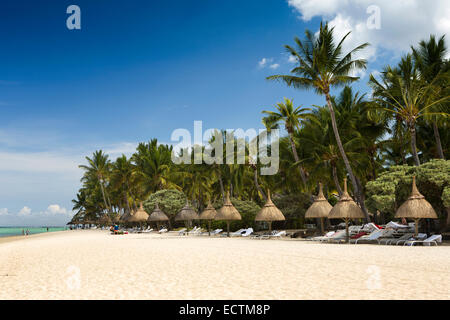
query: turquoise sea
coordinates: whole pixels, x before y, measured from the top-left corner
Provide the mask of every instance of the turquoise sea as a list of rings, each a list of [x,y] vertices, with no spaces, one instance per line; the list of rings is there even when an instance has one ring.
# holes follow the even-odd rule
[[[24,232],[29,229],[29,234],[34,234],[43,233],[47,232],[47,227],[0,227],[0,237],[14,236],[21,235],[22,235],[22,229]],[[65,227],[48,227],[48,232],[60,231],[67,230],[67,228]]]

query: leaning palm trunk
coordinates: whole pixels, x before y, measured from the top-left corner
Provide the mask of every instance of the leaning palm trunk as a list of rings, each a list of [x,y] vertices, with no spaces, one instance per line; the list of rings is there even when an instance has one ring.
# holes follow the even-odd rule
[[[343,192],[341,187],[339,181],[337,173],[337,169],[335,165],[332,165],[332,173],[334,182],[339,195],[340,196],[341,196]]]
[[[409,125],[410,129],[411,140],[410,140],[412,152],[414,159],[415,164],[416,166],[420,166],[420,162],[417,151],[416,132],[415,125],[413,124]]]
[[[299,163],[300,160],[298,155],[293,137],[292,129],[289,129],[288,127],[289,139],[294,157],[296,163]],[[302,166],[300,164],[299,169],[300,175],[303,183],[306,187],[306,178],[304,170]]]
[[[352,182],[353,187],[359,204],[361,208],[364,213],[366,221],[370,223],[370,218],[361,195],[361,191],[358,185],[354,174],[349,162],[342,144],[336,122],[336,118],[329,93],[326,93],[326,98],[331,117],[333,130],[337,144],[348,173]]]
[[[442,146],[438,127],[436,121],[433,121],[433,129],[436,142],[439,158],[445,160],[445,156],[444,155]]]
[[[259,184],[258,179],[258,173],[257,166],[255,165],[253,166],[254,172],[254,180],[255,186],[258,191],[262,196],[265,202],[266,200],[267,202],[267,198],[265,194]]]
[[[109,206],[106,199],[104,187],[101,181],[100,184],[100,185],[103,198],[105,206],[107,211],[109,211]]]

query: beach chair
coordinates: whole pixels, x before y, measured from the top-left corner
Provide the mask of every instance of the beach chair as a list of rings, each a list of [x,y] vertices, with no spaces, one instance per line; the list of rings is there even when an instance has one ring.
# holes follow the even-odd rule
[[[166,233],[168,232],[168,229],[164,228],[162,229],[161,229],[157,232],[161,233],[159,234]]]
[[[224,229],[215,229],[215,230],[211,232],[212,237],[213,235],[217,235],[221,233],[223,230]]]
[[[182,236],[186,234],[187,229],[185,228],[182,229],[178,231],[178,236]]]
[[[420,232],[416,238],[413,234],[413,236],[407,239],[401,240],[395,242],[396,245],[400,245],[403,244],[408,241],[419,241],[424,240],[428,238],[427,234],[421,233]]]
[[[386,230],[377,230],[368,235],[360,237],[361,238],[355,239],[353,242],[351,239],[350,243],[352,243],[356,244],[360,241],[368,241],[370,242],[377,241],[377,243],[379,243],[379,239],[386,236],[387,234]],[[390,231],[390,235],[392,235],[393,234],[393,230],[387,230]]]
[[[327,233],[323,236],[314,237],[305,239],[305,240],[310,241],[319,241],[326,240],[328,239],[336,233],[336,231],[331,231]]]
[[[286,231],[278,231],[280,232],[276,232],[276,233],[269,236],[269,238],[281,238],[287,234]]]
[[[396,237],[382,239],[380,240],[380,244],[391,245],[389,244],[394,244],[398,241],[407,240],[414,236],[414,234],[412,233],[407,233],[401,236],[396,238]]]
[[[145,229],[147,230],[142,231],[142,233],[149,233],[153,231],[153,229],[149,227],[150,228]]]
[[[428,238],[424,240],[418,240],[406,241],[404,244],[404,246],[414,246],[414,244],[421,243],[425,246],[430,246],[433,244],[437,246],[439,244],[437,243],[442,243],[442,235],[433,235]]]
[[[254,231],[253,228],[249,228],[245,230],[244,231],[241,235],[243,237],[247,237],[251,235]]]
[[[230,233],[231,238],[232,237],[241,236],[241,234],[247,229],[240,229],[232,233]]]
[[[335,242],[340,242],[346,238],[346,230],[339,230],[336,232],[331,236],[325,239],[321,240],[318,241],[322,242],[330,242],[328,243]]]

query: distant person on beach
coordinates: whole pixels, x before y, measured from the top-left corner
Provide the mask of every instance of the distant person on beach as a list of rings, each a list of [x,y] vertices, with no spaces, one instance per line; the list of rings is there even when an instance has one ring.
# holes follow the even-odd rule
[[[48,233],[49,229],[49,228],[47,227],[46,229]]]
[[[25,232],[23,228],[22,231],[22,235],[25,235]]]
[[[26,233],[27,237],[29,234],[29,230],[27,228]]]

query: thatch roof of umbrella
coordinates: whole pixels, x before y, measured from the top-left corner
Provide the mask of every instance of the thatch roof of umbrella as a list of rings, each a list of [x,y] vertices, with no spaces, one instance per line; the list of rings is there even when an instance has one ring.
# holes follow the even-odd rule
[[[175,219],[175,221],[189,221],[199,219],[199,217],[195,210],[189,205],[188,201],[186,201],[186,204],[176,216]]]
[[[156,203],[156,206],[154,210],[151,214],[148,219],[148,222],[155,222],[168,221],[169,219],[167,215],[161,210],[159,208],[158,203]]]
[[[257,214],[255,218],[255,221],[264,221],[268,222],[277,221],[284,221],[285,219],[284,215],[283,214],[275,205],[272,201],[270,195],[270,191],[269,189],[267,193],[268,197],[267,200],[265,204]]]
[[[305,214],[305,218],[307,219],[320,218],[326,218],[330,215],[329,214],[333,207],[331,205],[327,200],[324,195],[323,192],[323,187],[321,183],[319,185],[319,192],[318,196],[314,199],[314,203],[309,207]]]
[[[423,219],[439,219],[435,211],[431,205],[419,191],[416,185],[416,179],[414,175],[412,186],[412,192],[409,198],[399,208],[396,213],[395,218]]]
[[[217,212],[213,206],[212,206],[210,201],[209,201],[207,206],[199,216],[199,220],[214,220],[215,216],[216,216]]]
[[[348,193],[347,188],[347,179],[344,179],[344,191],[339,200],[337,204],[333,207],[329,213],[328,218],[331,219],[364,219],[365,215],[361,209],[353,200]]]
[[[236,208],[232,204],[229,196],[229,192],[227,192],[227,194],[225,202],[222,208],[219,209],[214,219],[216,220],[229,221],[238,220],[242,220],[242,218],[240,214]]]
[[[102,216],[98,221],[100,224],[107,225],[111,225],[112,223],[112,221],[108,214],[106,214]]]
[[[122,222],[128,222],[128,221],[132,216],[134,213],[130,211],[129,213],[128,211],[126,212],[120,216],[119,221]]]
[[[149,216],[147,212],[144,210],[142,202],[141,201],[139,209],[130,217],[126,220],[127,222],[138,223],[146,222]]]

